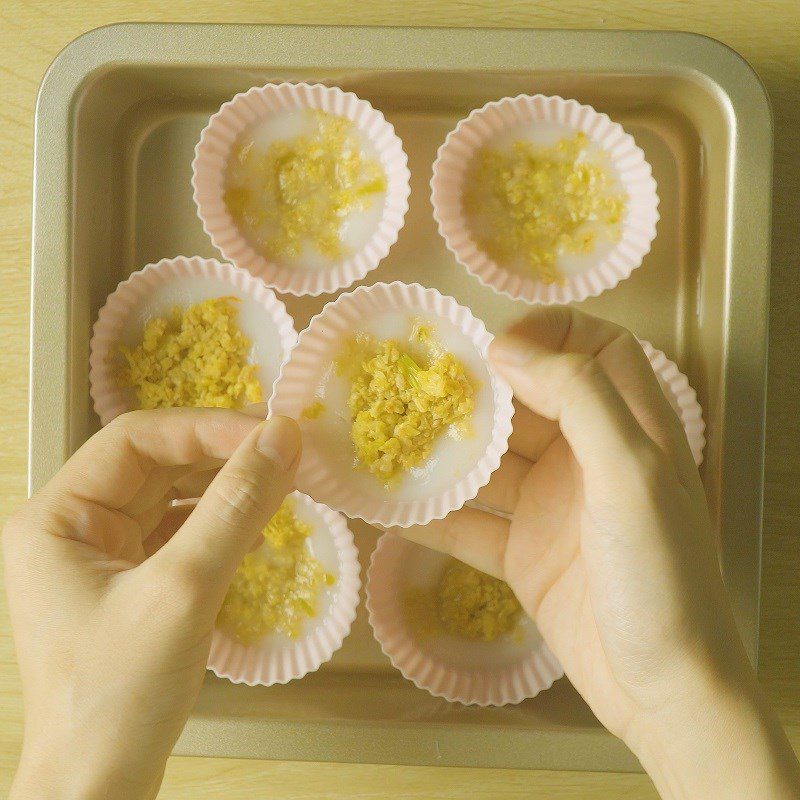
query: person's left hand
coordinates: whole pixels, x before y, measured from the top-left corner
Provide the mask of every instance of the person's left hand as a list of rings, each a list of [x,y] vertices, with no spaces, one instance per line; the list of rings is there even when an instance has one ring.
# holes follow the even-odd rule
[[[196,699],[204,676],[215,619],[236,569],[290,489],[301,449],[297,424],[282,417],[265,422],[235,411],[177,409],[124,414],[91,438],[43,488],[8,521],[4,533],[6,585],[23,686],[25,721],[23,753],[11,797],[153,798],[158,792],[167,758]],[[204,495],[190,516],[169,510],[170,499]]]

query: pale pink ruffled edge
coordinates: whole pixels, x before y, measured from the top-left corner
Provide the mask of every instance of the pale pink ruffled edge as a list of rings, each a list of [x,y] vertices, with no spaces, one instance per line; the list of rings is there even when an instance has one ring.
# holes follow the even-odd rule
[[[547,689],[564,674],[558,661],[542,640],[528,656],[515,665],[499,669],[456,669],[433,658],[418,647],[404,622],[398,578],[401,574],[399,563],[405,549],[419,546],[391,533],[385,533],[380,539],[371,559],[366,582],[366,605],[373,632],[383,652],[406,679],[435,696],[466,705],[499,706],[518,703]]]
[[[119,284],[114,292],[108,297],[95,322],[90,347],[90,394],[102,425],[106,425],[118,415],[130,410],[126,402],[126,393],[118,387],[112,368],[112,357],[129,314],[143,298],[178,278],[218,279],[244,292],[260,305],[276,329],[279,338],[283,364],[298,339],[293,323],[283,304],[263,281],[246,271],[216,260],[193,257],[178,256],[147,265]]]
[[[470,340],[486,363],[490,375],[493,407],[492,437],[485,452],[467,475],[447,490],[434,497],[422,500],[394,502],[362,496],[330,469],[308,449],[304,452],[296,477],[298,488],[316,499],[346,514],[383,527],[407,527],[442,518],[475,497],[482,486],[486,485],[507,449],[513,411],[510,387],[494,372],[487,360],[488,347],[493,338],[479,319],[453,299],[419,285],[394,282],[361,287],[328,303],[299,336],[298,344],[278,376],[269,412],[299,419],[303,409],[310,403],[321,373],[330,363],[336,350],[362,322],[385,309],[400,310],[410,313],[423,311],[450,322]]]
[[[195,149],[192,184],[197,213],[214,246],[232,263],[251,272],[279,291],[298,296],[332,293],[363,278],[381,262],[395,242],[404,223],[410,189],[410,174],[401,141],[382,113],[352,93],[319,84],[281,83],[251,88],[228,101],[210,118]],[[301,108],[315,109],[350,119],[375,148],[387,179],[386,199],[382,218],[373,236],[360,250],[330,269],[313,271],[286,268],[270,262],[253,248],[239,232],[223,200],[226,168],[233,144],[246,128],[276,112]]]
[[[594,296],[614,287],[639,267],[656,234],[656,224],[659,218],[656,181],[642,151],[620,125],[590,106],[556,96],[520,95],[490,102],[460,121],[439,149],[430,183],[434,217],[447,246],[459,262],[484,285],[503,295],[532,304],[564,304]],[[623,222],[621,239],[606,258],[583,273],[567,277],[562,285],[544,283],[504,269],[478,248],[472,239],[461,206],[461,188],[466,170],[476,151],[496,135],[513,126],[530,121],[556,122],[584,133],[607,153],[629,197],[628,206]]]
[[[698,466],[702,463],[705,444],[705,423],[695,390],[689,384],[688,379],[665,354],[646,341],[640,340],[641,345],[662,385],[670,392],[679,411],[679,417],[684,428],[693,457]]]
[[[325,618],[312,632],[303,634],[289,646],[278,650],[270,650],[269,640],[251,646],[243,645],[216,628],[213,632],[207,668],[219,677],[235,683],[270,686],[301,678],[325,664],[341,646],[348,635],[356,615],[361,585],[358,553],[350,530],[343,516],[295,491],[292,495],[299,507],[309,507],[322,517],[332,538],[338,554],[339,572],[335,589],[336,595]]]

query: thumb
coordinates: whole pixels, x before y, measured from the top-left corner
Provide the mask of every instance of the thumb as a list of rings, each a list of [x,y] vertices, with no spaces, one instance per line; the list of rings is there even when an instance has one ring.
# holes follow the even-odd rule
[[[228,587],[240,562],[250,549],[254,540],[272,517],[291,488],[301,449],[299,428],[294,421],[285,417],[276,417],[258,425],[239,446],[205,492],[191,515],[175,535],[158,551],[155,558],[174,567],[183,568],[204,592],[218,594],[220,601]]]
[[[632,335],[612,324],[583,315],[570,308],[549,309],[531,314],[526,320],[492,341],[489,350],[491,362],[500,374],[511,386],[516,398],[535,413],[557,422],[577,461],[583,469],[598,474],[618,474],[621,466],[639,470],[638,456],[656,451],[656,445],[644,432],[618,389],[604,368],[601,356],[610,345],[627,337],[638,347]],[[645,378],[653,379],[652,369],[645,361]]]

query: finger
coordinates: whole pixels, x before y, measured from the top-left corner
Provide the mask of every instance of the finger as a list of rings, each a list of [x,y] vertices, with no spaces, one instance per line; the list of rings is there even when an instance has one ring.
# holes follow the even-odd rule
[[[570,308],[549,308],[532,313],[526,320],[494,340],[490,347],[490,356],[496,368],[511,385],[516,396],[534,412],[558,422],[562,433],[569,443],[582,469],[635,469],[646,453],[652,454],[656,447],[638,423],[632,412],[603,369],[596,356],[628,332],[584,315]],[[651,369],[649,378],[655,380]]]
[[[5,541],[18,537],[30,540],[40,535],[52,536],[77,542],[104,553],[110,558],[137,563],[141,562],[142,542],[137,521],[117,510],[91,503],[86,503],[75,497],[58,495],[41,491],[18,511],[7,525],[4,534]]]
[[[512,524],[512,532],[506,553],[505,570],[507,580],[530,615],[534,616],[542,599],[553,585],[558,576],[575,557],[580,545],[584,490],[581,473],[574,461],[574,455],[565,439],[561,436],[532,467],[525,479],[520,491],[520,498]],[[611,492],[619,492],[618,484],[613,481],[600,481],[604,486],[612,483]]]
[[[188,475],[176,482],[175,487],[177,494],[176,496],[181,499],[192,498],[198,498],[203,495],[206,490],[218,473],[220,469],[216,468],[192,473]]]
[[[476,501],[492,510],[511,515],[516,508],[522,483],[533,465],[531,461],[515,453],[509,451],[503,456],[499,467],[492,475],[490,482],[479,490]]]
[[[143,543],[143,548],[145,555],[149,558],[161,548],[182,526],[187,520],[192,509],[175,509],[169,508],[158,525],[153,530]]]
[[[137,411],[119,416],[87,441],[67,462],[47,486],[47,490],[74,496],[112,508],[120,509],[133,500],[155,467],[206,465],[209,459],[224,462],[259,423],[258,419],[231,410],[174,408],[151,411]]]
[[[628,405],[637,421],[648,436],[674,461],[682,476],[692,476],[699,479],[696,466],[683,425],[661,386],[650,362],[636,337],[627,333],[614,340],[597,355],[598,360]]]
[[[532,411],[526,406],[515,398],[514,403],[513,430],[509,440],[509,449],[532,462],[538,460],[544,452],[560,435],[560,429],[557,422],[546,418]]]
[[[144,542],[161,523],[166,514],[170,511],[170,504],[176,497],[176,491],[172,487],[166,495],[146,509],[138,514],[132,517],[139,526],[141,542]]]
[[[161,549],[183,525],[192,509],[169,509],[160,523],[143,543],[143,549],[145,557],[149,558]],[[263,534],[259,532],[247,552],[255,552],[264,542]]]
[[[241,410],[241,412],[249,416],[253,417],[262,421],[266,419],[268,415],[268,401],[259,401],[259,402],[247,404]]]
[[[147,559],[163,547],[182,526],[186,522],[193,508],[169,507],[162,519],[143,543],[143,551]],[[259,531],[250,547],[248,552],[255,552],[264,542],[263,532]]]
[[[257,536],[274,514],[290,489],[300,453],[300,434],[296,423],[284,417],[276,417],[261,424],[245,439],[213,481],[186,522],[161,549],[155,557],[164,566],[177,567],[215,600],[220,602],[232,579],[237,567]]]
[[[137,517],[149,513],[153,507],[161,504],[166,496],[170,494],[170,499],[184,495],[173,490],[194,476],[196,470],[201,475],[206,475],[212,471],[216,471],[225,462],[220,459],[205,459],[193,465],[162,467],[155,467],[148,475],[136,495],[119,510],[133,517]],[[196,496],[202,494],[203,489]],[[202,481],[197,483],[202,486]]]
[[[504,577],[503,567],[508,538],[510,524],[508,520],[474,508],[465,507],[458,511],[453,512],[441,520],[435,520],[423,526],[414,526],[407,528],[390,528],[391,532],[412,541],[450,555],[490,575],[500,578]]]
[[[536,351],[590,358],[597,362],[628,407],[634,419],[648,437],[673,458],[682,473],[691,477],[697,473],[683,427],[660,386],[650,363],[636,338],[624,328],[608,321],[589,316],[570,307],[553,307],[536,311],[520,323],[512,327],[499,344],[498,351],[511,342],[521,343]]]
[[[186,520],[218,473],[220,469],[212,469],[188,475],[176,482],[172,492],[163,498],[159,506],[160,518],[154,508],[148,513],[152,519],[158,521],[146,532],[151,538],[146,541],[145,551],[148,556],[164,545]],[[259,532],[251,547],[251,553],[263,544],[263,534]],[[139,522],[144,532],[147,528],[145,523],[140,517]]]

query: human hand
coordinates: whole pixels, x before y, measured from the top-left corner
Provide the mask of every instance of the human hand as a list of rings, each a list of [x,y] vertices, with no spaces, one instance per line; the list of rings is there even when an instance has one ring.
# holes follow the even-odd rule
[[[264,423],[242,413],[220,410],[174,409],[124,414],[92,437],[6,525],[3,538],[10,613],[22,678],[25,715],[23,751],[11,798],[155,798],[167,759],[197,697],[204,676],[214,622],[236,568],[291,488],[301,444],[296,424],[282,417]],[[190,516],[167,510],[170,499],[204,495]]]
[[[718,566],[704,492],[682,426],[666,399],[639,343],[627,330],[568,308],[541,309],[492,343],[489,356],[499,373],[511,383],[517,401],[509,453],[477,501],[509,516],[509,520],[470,507],[423,527],[395,532],[451,555],[508,582],[562,665],[568,677],[606,727],[629,744],[666,797],[741,797],[744,786],[759,785],[758,797],[795,797],[800,787],[797,766],[785,737],[763,702],[738,634]]]

